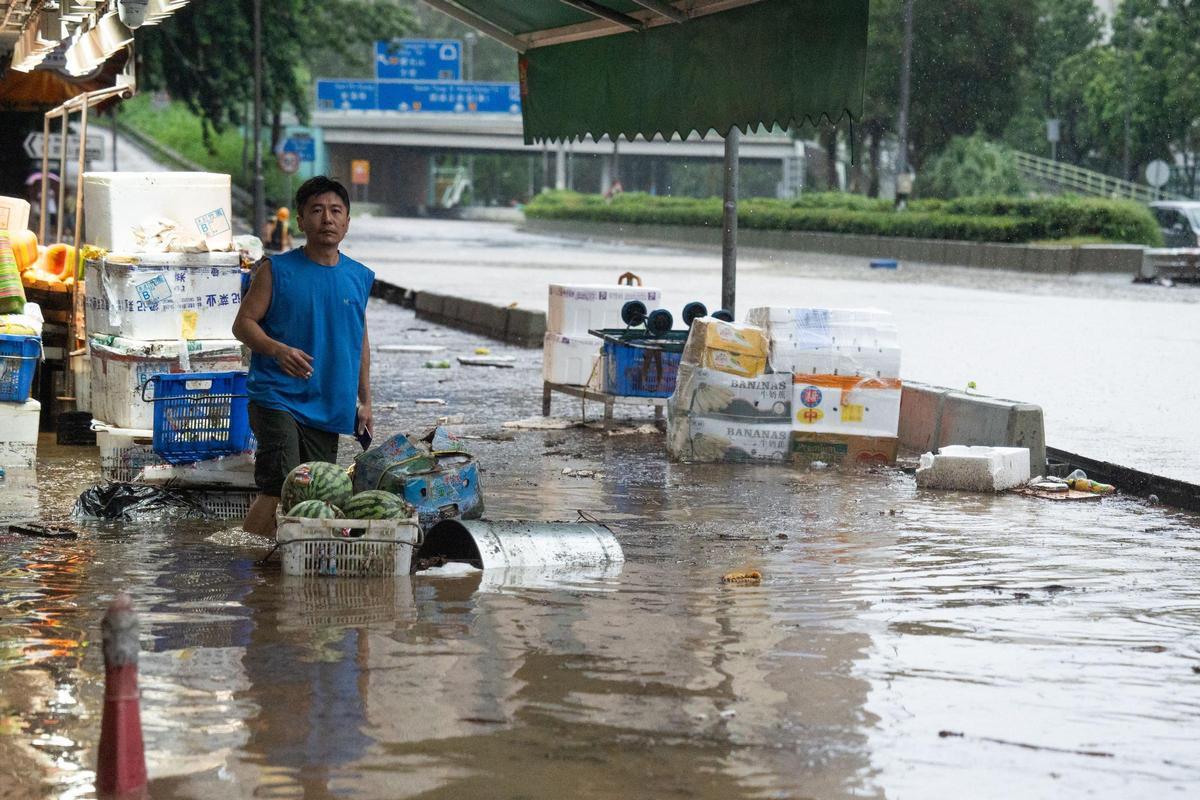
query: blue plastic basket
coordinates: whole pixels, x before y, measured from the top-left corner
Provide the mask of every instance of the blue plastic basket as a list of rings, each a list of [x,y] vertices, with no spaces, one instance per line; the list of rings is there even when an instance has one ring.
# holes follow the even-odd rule
[[[24,335],[0,335],[0,401],[11,402],[24,402],[29,399],[37,363],[41,356],[41,341],[39,337]]]
[[[638,397],[668,397],[673,393],[687,331],[672,331],[658,337],[636,329],[624,330],[614,329],[589,331],[603,340],[605,373],[604,387],[607,394]]]
[[[151,376],[142,389],[145,401],[147,385],[154,384],[153,450],[164,460],[172,464],[182,464],[240,453],[252,449],[252,439],[249,425],[246,386],[247,372],[231,372],[185,373],[164,373]]]

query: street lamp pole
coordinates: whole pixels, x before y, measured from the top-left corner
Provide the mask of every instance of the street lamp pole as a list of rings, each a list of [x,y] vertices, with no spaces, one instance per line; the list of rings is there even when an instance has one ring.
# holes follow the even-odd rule
[[[253,212],[254,234],[261,235],[265,225],[265,191],[263,171],[261,134],[262,128],[262,73],[263,69],[262,50],[262,0],[253,0],[253,32],[254,108],[252,129],[254,169],[253,184],[253,197],[254,207]]]
[[[472,82],[474,78],[474,51],[478,36],[474,31],[469,31],[464,34],[465,46],[465,77],[467,82]],[[478,198],[474,184],[475,172],[475,159],[473,154],[468,154],[466,158],[471,200],[471,205],[479,205]]]
[[[903,9],[903,33],[900,68],[899,106],[897,120],[897,174],[905,174],[908,170],[908,123],[910,102],[911,62],[913,35],[913,0],[904,0]]]

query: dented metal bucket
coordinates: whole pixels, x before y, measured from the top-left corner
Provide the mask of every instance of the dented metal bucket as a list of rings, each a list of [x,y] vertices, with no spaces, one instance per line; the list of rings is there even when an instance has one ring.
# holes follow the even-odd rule
[[[623,552],[613,533],[602,525],[593,523],[499,522],[480,520],[446,520],[435,525],[426,532],[425,538],[414,558],[415,563],[439,557],[452,561],[463,561],[483,569],[526,567],[578,567],[624,562]]]

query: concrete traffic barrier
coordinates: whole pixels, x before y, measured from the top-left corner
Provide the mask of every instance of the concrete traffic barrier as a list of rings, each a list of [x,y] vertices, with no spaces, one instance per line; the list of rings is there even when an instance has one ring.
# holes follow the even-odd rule
[[[102,621],[102,646],[105,665],[105,689],[95,786],[98,797],[125,800],[146,797],[147,775],[145,762],[137,677],[139,648],[138,637],[138,621],[129,595],[122,592],[113,600]]]
[[[440,317],[442,315],[445,302],[444,296],[434,292],[425,291],[421,291],[416,293],[414,304],[415,309],[418,315],[430,318]]]
[[[508,310],[506,334],[504,338],[509,342],[525,346],[541,346],[547,329],[547,322],[545,312],[528,309],[514,308]]]
[[[979,445],[1029,448],[1031,469],[1037,475],[1045,472],[1046,454],[1043,411],[1038,405],[982,396],[906,381],[903,386],[898,434],[902,446],[920,452],[931,451],[946,445]]]

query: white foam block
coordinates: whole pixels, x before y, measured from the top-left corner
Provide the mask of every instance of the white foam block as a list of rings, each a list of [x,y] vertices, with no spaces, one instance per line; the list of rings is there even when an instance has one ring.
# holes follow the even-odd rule
[[[41,406],[37,400],[30,399],[22,403],[0,402],[0,466],[9,467],[35,467]]]
[[[586,333],[580,336],[549,332],[544,336],[543,371],[544,380],[552,383],[572,385],[588,385],[590,379],[599,374],[597,363],[600,357],[601,343],[599,339]]]
[[[208,242],[211,250],[227,246],[232,242],[231,179],[227,174],[191,172],[90,172],[84,174],[84,201],[87,212],[84,219],[86,242],[111,251],[137,252],[140,248],[133,229],[148,220],[165,218],[177,224],[180,233]]]
[[[952,445],[941,447],[938,454],[926,453],[921,456],[920,465],[916,473],[917,485],[925,488],[948,489],[981,492],[998,492],[1024,484],[1030,480],[1030,460],[1028,448],[1018,448]]]
[[[621,319],[621,310],[625,303],[631,300],[638,300],[644,303],[649,311],[663,307],[663,293],[657,288],[621,285],[579,284],[573,285],[549,284],[547,324],[548,331],[569,336],[588,336],[588,329],[624,328],[625,324]]]

